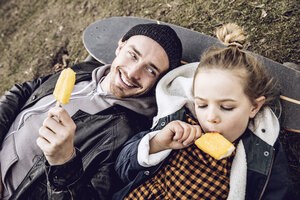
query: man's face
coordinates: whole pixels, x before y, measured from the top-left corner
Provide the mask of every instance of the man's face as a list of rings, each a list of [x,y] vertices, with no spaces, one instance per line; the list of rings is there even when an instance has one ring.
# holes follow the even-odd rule
[[[120,98],[138,96],[140,96],[146,93],[151,89],[162,74],[168,70],[169,66],[169,62],[168,57],[166,53],[162,47],[156,42],[150,38],[142,35],[136,35],[138,36],[133,36],[126,41],[122,42],[119,42],[119,45],[116,51],[116,57],[112,63],[110,72],[108,76],[109,78],[109,86],[106,88],[117,97]]]

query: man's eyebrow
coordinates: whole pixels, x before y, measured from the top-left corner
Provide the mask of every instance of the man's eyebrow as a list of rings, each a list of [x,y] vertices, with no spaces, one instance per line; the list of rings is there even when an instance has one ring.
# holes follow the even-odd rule
[[[131,46],[133,50],[138,56],[142,57],[142,53],[135,48],[135,46],[131,45],[133,46]],[[158,67],[152,63],[149,63],[150,66],[160,73],[160,71]]]
[[[133,45],[131,46],[133,50],[138,56],[142,57],[142,53],[141,55],[140,51],[138,51]]]
[[[152,63],[148,64],[157,71],[158,71],[159,74],[160,72],[160,71],[158,67],[155,67],[157,66]]]

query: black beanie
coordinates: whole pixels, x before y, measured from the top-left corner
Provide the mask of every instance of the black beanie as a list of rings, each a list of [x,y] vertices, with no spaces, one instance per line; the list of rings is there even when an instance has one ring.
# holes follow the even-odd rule
[[[166,25],[151,23],[147,23],[149,24],[140,24],[133,27],[123,36],[122,41],[123,42],[127,40],[131,37],[137,35],[143,35],[148,37],[152,39],[158,43],[165,51],[168,56],[169,62],[169,70],[173,69],[179,66],[182,55],[182,45],[180,40],[176,33],[170,26]]]

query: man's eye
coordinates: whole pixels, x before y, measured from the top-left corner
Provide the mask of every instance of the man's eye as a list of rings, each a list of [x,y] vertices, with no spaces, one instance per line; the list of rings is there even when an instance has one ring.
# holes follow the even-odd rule
[[[137,56],[135,55],[136,54],[131,51],[129,51],[130,56],[134,59],[136,60],[137,58]]]
[[[156,75],[155,71],[151,68],[149,67],[147,67],[146,70],[154,76]]]

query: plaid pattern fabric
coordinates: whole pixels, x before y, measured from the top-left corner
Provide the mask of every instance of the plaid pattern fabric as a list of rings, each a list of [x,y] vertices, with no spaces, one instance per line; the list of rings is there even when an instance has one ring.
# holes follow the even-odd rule
[[[232,161],[234,157],[235,152],[229,157],[221,160],[217,160],[202,151],[194,145],[192,145],[186,148],[174,151],[171,154],[168,161],[163,165],[156,175],[149,179],[131,192],[125,199],[168,199],[181,199],[179,200],[188,199],[226,199],[229,191],[229,178]],[[192,124],[197,123],[188,115],[188,122]]]

